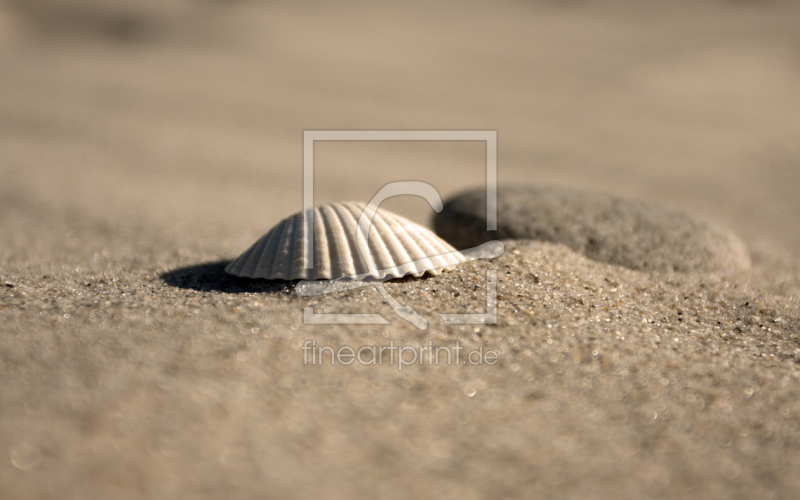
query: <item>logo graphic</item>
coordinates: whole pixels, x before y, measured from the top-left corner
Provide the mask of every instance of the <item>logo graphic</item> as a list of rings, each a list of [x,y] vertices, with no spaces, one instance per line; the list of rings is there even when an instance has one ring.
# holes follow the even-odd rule
[[[306,268],[313,268],[313,217],[314,198],[313,189],[314,155],[314,141],[486,141],[487,231],[497,230],[497,131],[304,131],[304,191],[305,233],[311,236],[305,240]],[[328,294],[368,286],[375,286],[384,299],[400,317],[422,330],[427,328],[429,322],[410,307],[402,305],[386,291],[383,282],[396,277],[383,270],[377,270],[368,248],[368,236],[372,221],[379,206],[386,198],[402,195],[413,195],[423,197],[437,213],[443,209],[443,203],[437,190],[428,183],[417,181],[401,181],[388,184],[377,193],[362,212],[358,222],[357,237],[358,248],[368,267],[370,273],[331,280],[300,281],[296,288],[297,294],[305,296]],[[439,314],[445,324],[497,324],[497,276],[495,270],[487,270],[487,280],[486,314]],[[304,312],[304,324],[390,324],[381,314],[356,313],[319,314],[313,312],[313,307],[305,307]],[[505,249],[500,241],[492,241],[460,252],[469,260],[494,258],[502,254]]]

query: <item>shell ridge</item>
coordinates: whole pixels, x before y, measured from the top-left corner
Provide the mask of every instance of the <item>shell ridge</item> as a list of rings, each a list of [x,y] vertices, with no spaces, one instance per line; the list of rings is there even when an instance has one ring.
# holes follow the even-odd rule
[[[292,218],[292,226],[290,236],[295,236],[289,238],[288,248],[286,248],[286,253],[288,257],[288,269],[286,269],[286,274],[285,279],[289,279],[293,276],[304,271],[303,261],[298,268],[296,265],[296,261],[298,257],[295,254],[298,240],[304,239],[305,235],[304,213],[302,211],[300,214]],[[302,255],[298,258],[303,259]],[[276,262],[278,258],[276,257]]]
[[[445,268],[451,264],[452,257],[450,255],[451,250],[446,249],[440,245],[437,245],[435,240],[431,239],[428,234],[423,234],[419,236],[425,243],[428,246],[432,249],[433,255],[431,257],[435,264],[437,269]]]
[[[434,248],[438,255],[448,268],[465,261],[463,254],[462,254],[453,247],[440,239],[432,231],[428,230],[425,232],[426,240]]]
[[[427,228],[422,228],[422,233],[424,234],[426,242],[434,247],[440,257],[451,266],[461,263],[466,261],[466,257],[459,251],[457,249],[441,238],[433,231]]]
[[[268,234],[263,236],[252,245],[244,252],[238,257],[231,262],[226,268],[226,272],[227,272],[236,276],[241,276],[242,269],[253,248],[260,244],[262,239],[266,237],[270,233],[266,233]]]
[[[399,272],[397,268],[396,263],[391,251],[391,247],[382,234],[380,225],[383,220],[383,214],[379,212],[373,219],[370,229],[370,247],[374,263],[379,275],[384,276],[388,274],[396,274]]]
[[[308,236],[306,233],[306,212],[304,211],[300,213],[300,214],[297,226],[296,226],[299,233],[298,237],[294,239],[291,250],[290,257],[290,262],[291,276],[305,277],[307,273],[305,266],[307,261],[305,253],[305,246]],[[312,235],[313,233],[313,226],[312,228]]]
[[[284,253],[285,244],[284,241],[294,233],[294,227],[295,217],[293,216],[284,220],[283,226],[279,236],[275,240],[274,244],[270,243],[269,247],[265,249],[264,253],[261,257],[260,262],[263,266],[260,265],[257,271],[260,274],[272,275],[278,278],[283,278],[285,274],[280,258]],[[272,259],[268,258],[271,253]]]
[[[276,235],[282,228],[283,220],[279,225],[275,227],[263,237],[246,253],[247,257],[243,261],[240,267],[240,275],[250,277],[255,277],[259,262],[259,260],[272,240],[276,237]]]
[[[234,261],[233,269],[236,275],[240,276],[244,275],[246,266],[247,264],[253,256],[254,250],[261,247],[264,243],[264,240],[273,234],[271,229],[267,234],[263,236],[252,245],[241,255]]]
[[[352,231],[344,230],[344,235],[349,247],[353,271],[352,275],[371,273],[366,260],[372,256],[363,256],[357,242],[358,234],[358,219],[347,208],[347,204],[342,203],[336,211],[340,218],[343,226],[350,223]]]
[[[376,223],[381,221],[383,216],[380,210],[376,210],[376,213],[370,225],[367,240],[370,259],[371,258],[377,272],[374,277],[380,277],[386,274],[386,271],[391,271],[395,269],[395,265],[388,247],[386,243],[382,238],[380,232]],[[346,204],[358,222],[366,205],[355,203]],[[365,272],[369,272],[369,263],[365,262],[367,269]],[[359,234],[356,232],[356,239]],[[356,231],[358,226],[356,223]]]
[[[364,266],[363,270],[357,270],[358,274],[369,272],[369,264],[367,260],[374,257],[372,253],[372,249],[369,244],[370,236],[369,231],[367,237],[368,254],[365,259],[358,244],[358,235],[359,231],[358,226],[360,218],[366,205],[354,202],[346,202],[341,204],[343,207],[344,217],[348,223],[352,223],[353,230],[352,235],[351,247],[356,255],[360,256],[363,261]],[[351,234],[348,231],[348,236]]]
[[[333,205],[322,206],[326,230],[329,236],[329,243],[328,247],[332,265],[332,273],[347,276],[356,274],[353,263],[352,256],[352,250],[347,239],[343,225],[338,213]]]
[[[399,269],[398,266],[411,261],[411,257],[406,250],[386,219],[386,212],[381,212],[380,217],[376,216],[373,222],[376,228],[376,233],[387,250],[390,262],[386,269],[382,269],[388,273],[399,276],[406,274]]]
[[[387,214],[387,217],[394,222],[393,228],[397,228],[395,232],[401,240],[405,249],[409,247],[416,252],[413,254],[409,251],[410,260],[404,263],[406,269],[417,277],[421,276],[425,271],[420,272],[419,268],[426,268],[430,269],[435,268],[430,258],[414,240],[406,229],[406,220],[393,215],[394,214]]]
[[[312,228],[314,232],[314,255],[313,268],[306,271],[312,274],[308,277],[311,279],[331,278],[331,259],[329,249],[329,242],[326,227],[320,208],[314,207],[314,227]]]
[[[262,273],[265,275],[272,275],[274,259],[269,259],[270,256],[275,254],[286,229],[288,219],[285,219],[282,223],[279,229],[270,239],[267,245],[263,249],[259,257],[259,264],[252,272],[253,274]]]
[[[335,251],[331,253],[331,249],[336,247],[337,244],[332,225],[327,220],[331,218],[328,213],[329,207],[326,205],[319,207],[319,223],[322,231],[325,235],[328,252],[327,257],[328,262],[331,268],[331,273],[335,274],[334,270],[341,267]],[[314,278],[318,278],[316,265],[315,263]]]
[[[448,266],[448,260],[444,254],[448,253],[447,251],[443,252],[432,244],[432,240],[426,229],[419,227],[416,231],[408,233],[412,240],[416,242],[431,261],[436,269]]]
[[[465,260],[464,256],[454,248],[437,236],[430,229],[416,225],[415,231],[411,233],[411,237],[419,244],[423,246],[431,261],[434,267],[428,271],[435,276],[440,270],[448,269]]]

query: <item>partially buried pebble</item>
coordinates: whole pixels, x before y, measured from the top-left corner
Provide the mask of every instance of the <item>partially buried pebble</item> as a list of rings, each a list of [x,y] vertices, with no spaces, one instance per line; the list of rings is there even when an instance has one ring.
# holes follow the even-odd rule
[[[434,221],[436,232],[457,248],[462,249],[475,246],[493,239],[526,239],[560,243],[594,260],[641,271],[708,272],[742,270],[750,268],[750,257],[746,245],[733,233],[700,218],[680,211],[638,201],[623,199],[604,194],[559,188],[530,186],[526,187],[502,187],[497,190],[497,231],[487,231],[486,193],[484,189],[465,192],[449,200]]]

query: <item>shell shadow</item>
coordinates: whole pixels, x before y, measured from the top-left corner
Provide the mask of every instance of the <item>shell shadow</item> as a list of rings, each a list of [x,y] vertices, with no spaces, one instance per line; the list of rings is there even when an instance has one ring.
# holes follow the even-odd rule
[[[235,294],[242,293],[288,293],[294,290],[297,281],[288,281],[240,278],[227,274],[224,269],[230,261],[219,261],[179,268],[159,275],[168,285],[184,289],[189,289],[199,291],[212,291]]]

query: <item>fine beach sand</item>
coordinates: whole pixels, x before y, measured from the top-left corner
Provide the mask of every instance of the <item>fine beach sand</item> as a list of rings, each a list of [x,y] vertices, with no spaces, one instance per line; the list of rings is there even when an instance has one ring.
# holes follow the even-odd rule
[[[0,1],[0,490],[2,498],[797,498],[800,493],[800,69],[800,6],[790,1],[628,2],[530,1],[357,4],[349,3],[172,0],[110,1]],[[506,240],[506,253],[495,260],[470,262],[440,276],[389,281],[387,291],[431,322],[423,332],[395,315],[374,287],[321,297],[299,297],[291,284],[227,277],[222,268],[277,222],[302,208],[303,130],[498,130],[500,182],[599,192],[685,211],[733,231],[749,247],[750,269],[704,273],[641,272],[588,259],[560,244]],[[315,201],[369,200],[386,182],[413,179],[432,183],[445,199],[485,181],[482,143],[353,143],[318,143],[315,150]],[[304,342],[325,346],[435,346],[497,352],[495,365],[304,365]],[[498,272],[498,325],[445,326],[437,314],[483,312],[488,270]],[[380,312],[392,325],[305,325],[303,308],[322,313]],[[406,197],[382,206],[430,227],[434,213],[423,199]]]

